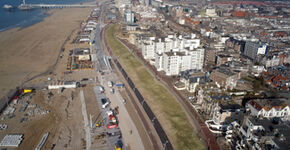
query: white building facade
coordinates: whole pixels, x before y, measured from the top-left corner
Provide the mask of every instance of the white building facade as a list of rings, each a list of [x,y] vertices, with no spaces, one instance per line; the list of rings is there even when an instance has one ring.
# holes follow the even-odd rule
[[[146,43],[142,44],[142,54],[145,60],[146,59],[154,59],[155,57],[155,43],[151,41],[148,43]]]
[[[248,103],[247,102],[246,108],[251,111],[251,115],[259,117],[269,118],[280,117],[278,118],[290,117],[290,107],[289,105],[281,106],[270,106],[272,107],[267,106],[263,106],[254,100],[253,100]]]
[[[183,55],[184,57],[184,54],[180,53],[177,54],[176,52],[172,53],[174,52],[165,52],[167,53],[163,53],[163,65],[164,65],[163,67],[165,72],[167,76],[177,75],[180,73],[180,69],[181,59]]]
[[[154,65],[158,71],[165,71],[166,75],[170,76],[173,75],[178,75],[181,71],[185,71],[191,69],[195,69],[200,70],[203,68],[204,60],[204,49],[200,47],[200,39],[195,39],[195,34],[190,37],[182,38],[182,36],[177,37],[173,36],[168,36],[167,38],[155,40],[155,38],[149,38],[146,40],[141,41],[141,46],[143,58],[147,60],[154,61]]]

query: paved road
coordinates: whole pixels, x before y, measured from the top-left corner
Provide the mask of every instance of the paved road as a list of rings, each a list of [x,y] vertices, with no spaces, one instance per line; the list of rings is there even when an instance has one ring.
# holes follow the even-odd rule
[[[104,61],[104,57],[105,55],[103,50],[101,46],[100,39],[101,26],[102,25],[98,24],[95,31],[93,38],[94,38],[95,44],[94,43],[91,47],[93,48],[92,52],[94,53],[93,59],[98,62],[95,68],[96,71],[103,70],[107,70],[107,67]]]
[[[111,70],[110,64],[106,64],[110,62],[103,59],[107,57],[103,48],[101,36],[101,32],[103,27],[104,27],[103,20],[103,11],[107,9],[105,3],[102,8],[99,23],[97,26],[93,36],[91,37],[93,38],[95,42],[92,46],[95,59],[97,63],[96,64],[95,70],[97,71],[106,72],[106,74],[102,77],[99,73],[98,78],[100,81],[101,85],[105,87],[105,96],[109,98],[111,102],[110,107],[113,108],[117,106],[119,107],[119,115],[117,116],[119,121],[119,126],[121,130],[123,137],[124,143],[125,145],[129,145],[130,149],[143,150],[144,150],[144,146],[142,142],[141,138],[135,125],[127,110],[122,102],[122,98],[120,94],[116,89],[116,94],[112,94],[109,92],[109,88],[107,85],[107,81],[110,80],[115,81],[113,82],[119,81],[117,75],[113,72]],[[94,90],[98,99],[103,95],[99,93],[97,87],[95,87]],[[115,142],[111,142],[109,143],[113,143]]]
[[[80,98],[82,106],[82,113],[84,121],[84,127],[86,138],[86,150],[91,150],[91,140],[90,129],[88,121],[88,117],[86,107],[84,96],[84,94],[83,90],[81,90],[79,96],[80,94]]]
[[[118,117],[119,123],[119,127],[120,127],[125,145],[129,145],[131,149],[137,149],[144,150],[144,148],[140,135],[139,135],[136,127],[129,114],[124,106],[122,107],[119,106],[119,113]],[[92,46],[91,44],[92,49],[92,53],[94,53],[95,67],[95,71],[99,71],[109,73],[104,76],[109,77],[113,76],[113,74],[110,70],[110,65],[103,59],[107,57],[105,53],[102,48],[100,35],[102,27],[102,20],[100,20],[100,22],[97,26],[93,36],[92,37],[95,42]],[[100,74],[98,74],[98,79],[99,79],[102,86],[106,87],[105,91],[106,92],[101,94],[99,91],[98,86],[94,87],[94,89],[99,105],[101,105],[100,100],[102,98],[109,97],[112,103],[109,107],[105,109],[101,109],[101,115],[104,119],[105,124],[107,123],[108,117],[106,117],[106,111],[107,111],[111,108],[113,108],[119,104],[114,103],[118,101],[122,102],[121,101],[121,95],[117,92],[119,94],[118,96],[112,95],[110,95],[109,90],[107,86],[107,80],[102,78]],[[118,136],[110,136],[108,140],[108,148],[110,149],[114,149],[114,145],[117,141],[118,140]],[[120,132],[119,129],[113,131],[107,129],[109,133],[110,132]],[[132,135],[130,134],[130,130],[132,130]],[[125,148],[124,146],[123,149]]]

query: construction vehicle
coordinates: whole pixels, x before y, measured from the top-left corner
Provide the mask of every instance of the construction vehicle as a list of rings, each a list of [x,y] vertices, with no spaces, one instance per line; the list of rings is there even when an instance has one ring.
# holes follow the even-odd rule
[[[119,147],[115,147],[115,150],[121,150],[121,148]]]
[[[116,119],[114,115],[110,115],[109,118],[113,123],[116,123]]]
[[[122,150],[122,148],[123,144],[121,140],[118,140],[116,144],[115,145],[115,150]]]
[[[23,93],[26,94],[24,93],[29,93],[33,92],[34,89],[28,89],[30,88],[26,89],[23,89]]]
[[[107,129],[117,128],[118,127],[117,122],[117,120],[113,113],[113,111],[107,111],[107,114],[109,118],[109,123],[107,125]]]
[[[96,128],[97,127],[101,127],[103,123],[103,120],[98,121],[100,122],[95,123]]]
[[[107,126],[107,129],[117,128],[119,126],[115,123],[111,122],[109,122]]]

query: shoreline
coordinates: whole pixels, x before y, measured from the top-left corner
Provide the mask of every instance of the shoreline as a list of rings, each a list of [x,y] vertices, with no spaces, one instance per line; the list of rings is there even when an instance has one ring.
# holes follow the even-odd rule
[[[24,20],[16,24],[11,25],[7,27],[1,28],[0,29],[0,33],[16,28],[26,28],[34,25],[44,21],[44,19],[50,16],[53,11],[58,10],[58,8],[55,8],[51,9],[43,9],[46,11],[42,12],[36,16],[32,17],[34,18],[29,18],[28,20]],[[95,0],[87,0],[84,2],[70,3],[73,4],[89,4],[95,2]],[[72,9],[70,8],[64,8],[67,9]],[[35,8],[38,9],[42,9],[40,8]],[[34,20],[35,19],[37,20]]]
[[[46,11],[38,16],[34,16],[37,18],[31,18],[28,20],[24,20],[19,23],[13,25],[0,29],[0,33],[9,30],[16,28],[26,28],[34,25],[38,23],[43,22],[45,18],[50,16],[50,14],[46,12],[50,11],[48,10]],[[32,20],[35,19],[37,20]]]
[[[53,9],[46,12],[50,15],[44,18],[43,21],[39,22],[27,27],[21,27],[13,28],[0,32],[0,79],[0,90],[0,99],[2,99],[10,90],[15,88],[23,83],[29,79],[45,72],[54,65],[58,58],[59,52],[66,41],[67,37],[77,28],[78,28],[80,23],[89,13],[90,8],[70,8],[66,9]]]

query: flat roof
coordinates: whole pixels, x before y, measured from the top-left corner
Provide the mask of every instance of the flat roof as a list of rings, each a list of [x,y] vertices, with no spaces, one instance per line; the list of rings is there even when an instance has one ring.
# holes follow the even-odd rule
[[[183,52],[166,52],[164,53],[168,56],[185,56],[185,53]]]

